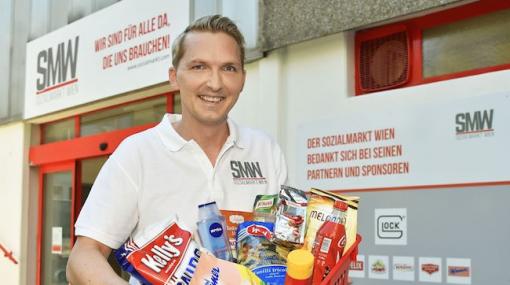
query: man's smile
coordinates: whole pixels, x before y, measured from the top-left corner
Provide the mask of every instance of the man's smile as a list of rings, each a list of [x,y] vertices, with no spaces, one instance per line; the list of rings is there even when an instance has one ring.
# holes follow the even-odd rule
[[[226,97],[215,96],[199,95],[198,97],[202,100],[208,103],[218,103],[224,100],[225,98]]]

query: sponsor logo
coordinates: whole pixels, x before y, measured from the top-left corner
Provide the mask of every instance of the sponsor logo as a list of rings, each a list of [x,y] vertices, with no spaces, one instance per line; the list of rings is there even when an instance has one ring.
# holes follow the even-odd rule
[[[414,269],[412,265],[408,264],[400,263],[396,263],[398,264],[394,264],[394,267],[395,271],[402,272],[412,272]]]
[[[352,270],[363,271],[364,269],[364,263],[361,261],[351,261],[350,266],[350,270]]]
[[[474,138],[484,136],[493,136],[494,134],[493,124],[494,118],[494,109],[487,110],[481,110],[472,112],[458,113],[455,116],[456,131],[457,139]]]
[[[209,231],[210,235],[216,238],[221,237],[223,233],[223,229],[221,224],[217,223],[212,223],[209,228]]]
[[[439,271],[439,265],[430,263],[426,263],[428,264],[422,264],[421,266],[421,270],[431,275],[434,273]]]
[[[253,224],[246,228],[247,233],[253,236],[263,236],[270,240],[272,239],[272,234],[270,230],[264,226]]]
[[[384,239],[400,239],[403,235],[403,231],[401,225],[405,218],[405,216],[397,215],[382,215],[377,218],[377,234],[379,238]]]
[[[468,277],[470,276],[470,268],[466,266],[448,266],[448,276]]]
[[[382,273],[386,272],[386,267],[383,261],[381,260],[376,260],[371,266],[371,268],[372,272],[377,273]]]
[[[235,184],[267,184],[267,180],[263,175],[259,162],[252,162],[244,161],[246,162],[238,161],[230,161],[230,165],[232,173],[233,180]]]
[[[67,96],[78,92],[76,84],[78,80],[76,75],[78,54],[79,36],[76,37],[60,43],[56,47],[52,47],[40,51],[37,56],[37,72],[39,76],[36,81],[36,94],[41,94],[49,92],[55,93],[59,90],[67,89]]]

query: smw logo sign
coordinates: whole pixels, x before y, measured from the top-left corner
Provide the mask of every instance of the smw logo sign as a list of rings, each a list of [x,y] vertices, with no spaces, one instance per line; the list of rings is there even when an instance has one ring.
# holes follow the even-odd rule
[[[259,162],[237,161],[230,161],[230,164],[233,180],[235,184],[267,184],[267,180],[263,175]]]
[[[40,51],[37,56],[37,71],[38,77],[36,81],[36,94],[51,94],[50,98],[57,97],[64,95],[72,95],[78,93],[78,88],[77,83],[78,79],[76,75],[79,40],[79,36],[75,37],[59,43],[55,46]]]
[[[456,134],[458,139],[470,138],[484,136],[493,136],[494,134],[493,124],[494,120],[494,109],[490,109],[488,110],[482,110],[471,112],[457,113],[455,117],[456,130]]]

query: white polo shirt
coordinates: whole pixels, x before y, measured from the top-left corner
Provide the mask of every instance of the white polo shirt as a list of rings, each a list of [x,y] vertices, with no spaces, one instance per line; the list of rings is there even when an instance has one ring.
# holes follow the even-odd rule
[[[285,184],[287,173],[284,157],[276,142],[260,131],[239,127],[229,119],[228,124],[230,135],[221,150],[214,167],[198,144],[194,140],[186,141],[174,130],[171,123],[180,120],[180,116],[167,114],[157,126],[129,137],[124,140],[103,166],[95,182],[75,225],[75,234],[95,239],[114,249],[119,247],[131,235],[136,235],[148,226],[176,216],[195,232],[199,204],[216,201],[221,209],[251,211],[256,194],[273,194],[279,191],[280,185]]]

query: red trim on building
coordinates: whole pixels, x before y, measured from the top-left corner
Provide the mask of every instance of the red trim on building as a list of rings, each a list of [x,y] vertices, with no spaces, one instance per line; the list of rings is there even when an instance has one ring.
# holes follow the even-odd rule
[[[360,48],[360,42],[372,39],[380,38],[397,31],[404,26],[407,28],[410,39],[411,56],[409,61],[410,65],[410,77],[407,83],[398,87],[388,88],[386,90],[423,84],[440,81],[475,75],[501,70],[510,69],[510,63],[487,67],[474,69],[427,78],[423,78],[422,69],[422,31],[428,29],[487,14],[505,9],[510,9],[510,1],[492,0],[482,0],[441,11],[431,14],[396,23],[357,32],[355,39],[355,56],[356,60],[355,67],[355,89],[356,95],[370,94],[361,90],[360,81],[360,72],[359,68],[360,56],[359,52]]]
[[[98,156],[111,154],[125,137],[139,132],[154,126],[158,123],[151,123],[143,125],[98,135],[82,137],[71,140],[61,141],[49,144],[31,147],[29,153],[29,160],[31,165],[42,165],[51,163],[77,159],[81,159]],[[106,142],[107,146],[106,150],[101,150],[99,145]]]

